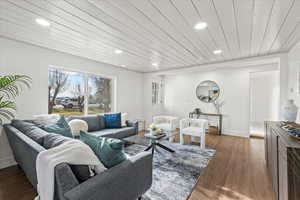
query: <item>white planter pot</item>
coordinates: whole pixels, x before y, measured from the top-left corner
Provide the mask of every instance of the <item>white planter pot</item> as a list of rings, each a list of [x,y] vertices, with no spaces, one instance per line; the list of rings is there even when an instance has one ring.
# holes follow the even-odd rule
[[[295,122],[297,118],[298,107],[295,105],[293,100],[288,100],[282,107],[282,120],[288,122]]]

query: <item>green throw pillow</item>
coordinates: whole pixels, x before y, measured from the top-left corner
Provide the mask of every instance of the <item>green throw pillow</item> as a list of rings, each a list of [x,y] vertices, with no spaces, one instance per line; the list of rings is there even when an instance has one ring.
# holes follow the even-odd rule
[[[60,116],[62,117],[54,124],[51,124],[43,126],[42,128],[46,131],[52,133],[56,133],[64,136],[67,137],[73,138],[73,136],[71,132],[71,130],[64,116]]]
[[[126,155],[124,152],[124,145],[122,141],[118,139],[102,137],[97,137],[90,134],[84,133],[86,132],[81,131],[80,135],[80,139],[85,143],[90,146],[90,147],[94,152],[105,167],[109,168],[119,164],[125,160],[126,160]]]

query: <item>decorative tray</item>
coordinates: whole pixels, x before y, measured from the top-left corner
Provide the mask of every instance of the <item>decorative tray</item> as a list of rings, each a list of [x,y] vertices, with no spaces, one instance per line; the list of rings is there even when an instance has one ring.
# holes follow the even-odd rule
[[[300,141],[300,124],[293,123],[289,123],[283,122],[281,124],[281,128],[286,131],[291,138],[295,139]]]
[[[295,136],[295,135],[289,133],[288,135],[292,138],[297,140],[300,141],[300,137],[299,136]]]

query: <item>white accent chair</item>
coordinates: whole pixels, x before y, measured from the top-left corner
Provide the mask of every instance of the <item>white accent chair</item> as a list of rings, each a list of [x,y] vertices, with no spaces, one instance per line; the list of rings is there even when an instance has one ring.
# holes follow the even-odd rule
[[[167,133],[169,137],[169,141],[172,142],[174,141],[174,138],[176,134],[176,129],[179,128],[179,119],[177,117],[169,116],[159,115],[161,116],[154,116],[153,118],[153,122],[157,127],[161,129]]]
[[[200,145],[201,149],[204,149],[205,147],[205,135],[206,131],[208,128],[208,120],[202,119],[195,119],[188,118],[180,120],[180,142],[183,146],[184,142],[184,135],[188,135],[194,137],[200,137]]]

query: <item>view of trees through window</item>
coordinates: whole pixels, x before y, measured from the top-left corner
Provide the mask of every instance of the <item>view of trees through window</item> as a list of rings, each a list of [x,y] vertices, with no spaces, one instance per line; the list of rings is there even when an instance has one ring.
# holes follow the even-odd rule
[[[62,114],[66,116],[75,115],[82,115],[86,113],[92,114],[101,113],[112,112],[112,80],[108,78],[100,77],[102,76],[88,74],[80,72],[73,72],[59,69],[55,69],[51,68],[48,73],[49,82],[48,89],[48,110],[49,114],[54,113]]]
[[[160,93],[160,84],[157,82],[152,82],[152,104],[158,104],[162,103],[160,101],[160,95],[159,97]]]

